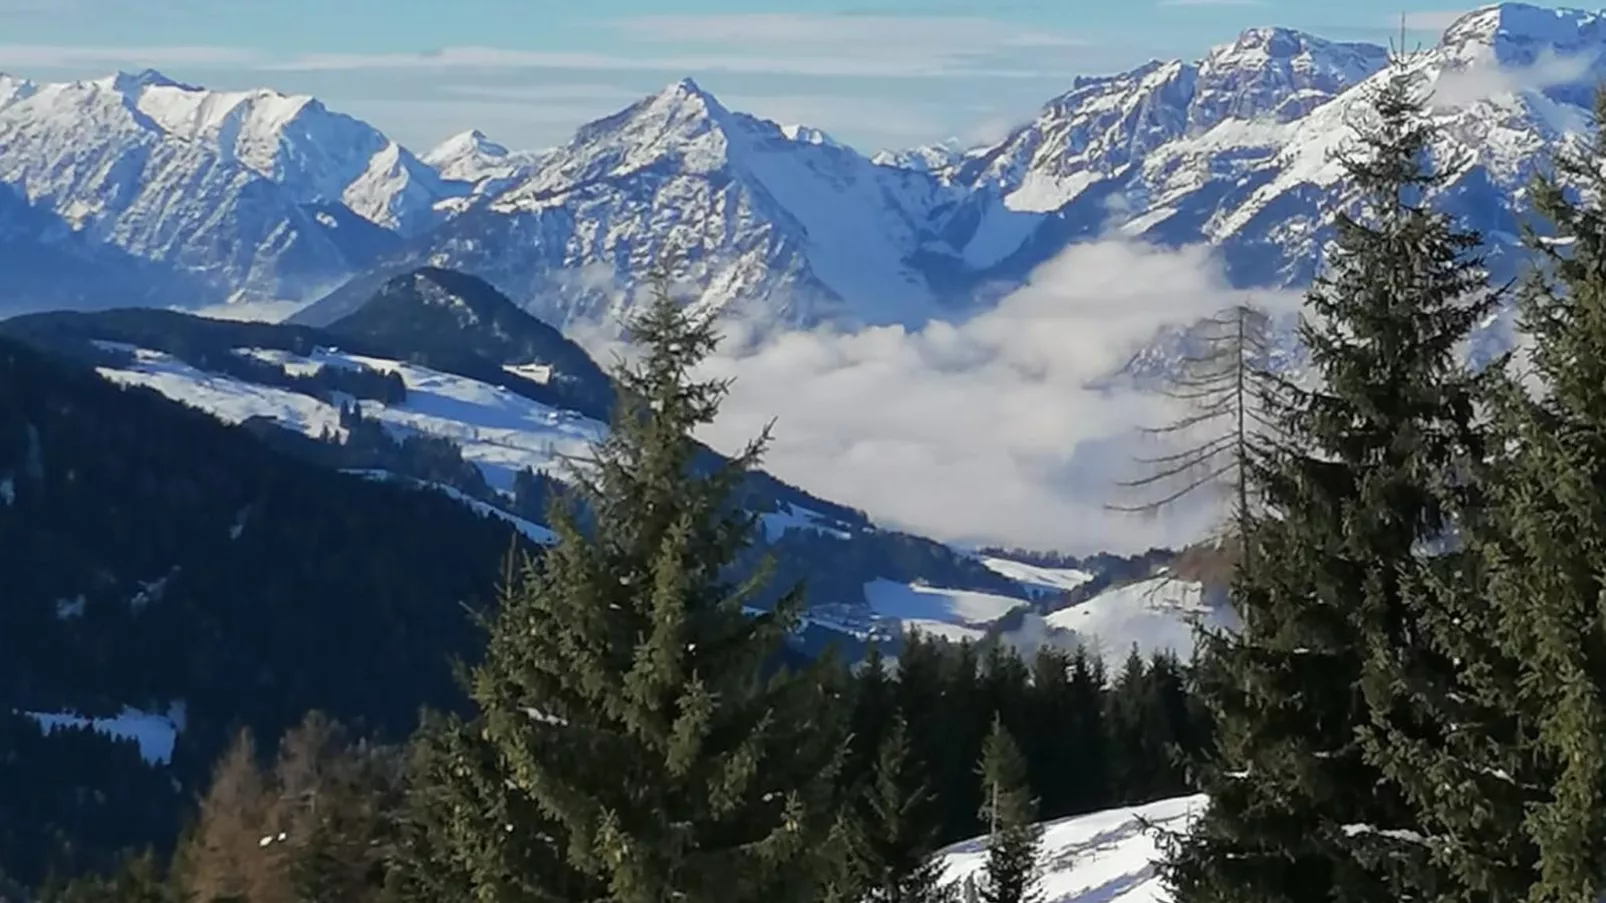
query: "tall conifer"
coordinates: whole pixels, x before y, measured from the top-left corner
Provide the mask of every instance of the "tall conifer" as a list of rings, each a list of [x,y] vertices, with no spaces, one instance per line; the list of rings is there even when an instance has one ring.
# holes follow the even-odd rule
[[[835,813],[833,778],[841,756],[840,690],[830,662],[766,679],[763,672],[794,625],[803,596],[793,590],[769,613],[746,612],[764,577],[732,584],[730,563],[753,540],[754,516],[735,505],[735,490],[765,448],[762,438],[728,463],[704,467],[691,432],[714,419],[727,384],[695,381],[691,373],[717,345],[713,326],[676,303],[661,280],[655,298],[632,330],[641,360],[619,370],[620,397],[610,434],[571,475],[579,488],[577,505],[554,505],[550,521],[558,542],[510,586],[494,623],[487,658],[474,674],[474,697],[508,780],[555,823],[570,867],[601,882],[615,903],[781,903],[814,899]]]
[[[1240,569],[1231,592],[1243,629],[1203,637],[1197,680],[1217,719],[1217,750],[1200,775],[1212,804],[1169,855],[1165,871],[1180,903],[1445,900],[1443,863],[1423,841],[1422,820],[1440,800],[1393,741],[1418,754],[1436,726],[1423,720],[1455,689],[1451,655],[1425,625],[1446,608],[1428,593],[1425,562],[1444,543],[1457,492],[1477,451],[1474,380],[1456,363],[1456,348],[1493,305],[1472,250],[1479,239],[1423,208],[1423,194],[1445,177],[1428,160],[1433,131],[1411,70],[1398,58],[1375,95],[1372,123],[1356,124],[1359,147],[1339,159],[1363,198],[1361,214],[1340,216],[1334,249],[1308,299],[1300,331],[1319,384],[1314,388],[1285,383],[1275,390],[1278,446],[1252,472],[1267,509],[1252,520],[1247,549],[1257,563],[1252,572]]]
[[[1475,536],[1492,570],[1502,651],[1521,668],[1509,701],[1500,759],[1481,764],[1497,767],[1506,796],[1519,795],[1529,812],[1517,837],[1529,845],[1516,850],[1533,883],[1528,900],[1554,902],[1598,899],[1606,889],[1606,319],[1606,93],[1596,93],[1593,145],[1561,153],[1553,174],[1536,180],[1532,193],[1535,210],[1548,225],[1547,234],[1529,232],[1526,242],[1540,263],[1520,292],[1521,325],[1531,342],[1530,362],[1537,398],[1513,380],[1504,386],[1499,410],[1508,452],[1491,482],[1493,522]]]
[[[1039,802],[1032,791],[1026,761],[1014,739],[1004,727],[1001,719],[995,719],[983,747],[980,769],[982,775],[984,802],[982,816],[989,826],[984,882],[979,894],[984,903],[1034,903],[1041,895],[1037,892],[1038,872],[1037,858],[1041,842],[1041,828],[1037,823]]]
[[[953,898],[952,890],[940,885],[941,864],[933,858],[939,826],[933,790],[910,746],[909,734],[901,717],[894,716],[878,747],[873,777],[851,812],[845,845],[852,884],[869,903],[945,903]]]

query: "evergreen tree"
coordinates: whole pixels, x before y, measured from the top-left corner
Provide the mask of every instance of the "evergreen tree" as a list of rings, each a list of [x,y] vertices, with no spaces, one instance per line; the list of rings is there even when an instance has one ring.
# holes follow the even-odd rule
[[[80,876],[57,888],[46,888],[39,896],[40,903],[179,903],[181,898],[163,875],[153,850],[146,850],[138,854],[125,856],[118,868],[109,876],[94,874]],[[5,900],[4,889],[0,886],[0,901]]]
[[[558,825],[543,814],[533,797],[508,781],[509,768],[481,729],[451,716],[428,715],[409,745],[403,801],[396,830],[397,836],[388,864],[387,887],[389,898],[406,903],[430,903],[457,899],[483,903],[567,903],[603,899],[605,888],[568,865]]]
[[[1343,256],[1332,280],[1313,296],[1313,310],[1329,322],[1319,354],[1334,399],[1315,407],[1322,448],[1340,449],[1346,442],[1357,491],[1345,540],[1363,572],[1352,609],[1366,654],[1361,685],[1371,717],[1360,725],[1365,752],[1407,799],[1414,825],[1377,842],[1378,835],[1360,835],[1394,871],[1400,897],[1494,901],[1523,899],[1530,882],[1520,865],[1521,794],[1508,778],[1516,665],[1496,647],[1493,605],[1484,568],[1462,540],[1485,517],[1490,428],[1478,409],[1503,359],[1476,375],[1459,361],[1460,346],[1499,303],[1477,251],[1482,237],[1427,207],[1426,194],[1457,176],[1462,160],[1432,160],[1433,130],[1424,89],[1403,69],[1395,72],[1376,100],[1376,122],[1346,167],[1370,201],[1366,221],[1341,219]]]
[[[1041,828],[1037,823],[1038,806],[1030,786],[1026,762],[1014,740],[1000,719],[995,719],[983,749],[980,771],[983,777],[983,789],[986,799],[982,814],[990,826],[985,867],[986,881],[979,894],[986,903],[1029,903],[1037,899],[1037,856],[1041,841]]]
[[[1457,679],[1447,631],[1432,631],[1457,611],[1477,608],[1462,582],[1425,593],[1436,568],[1423,565],[1443,543],[1470,463],[1480,455],[1474,417],[1475,381],[1456,364],[1454,350],[1493,303],[1471,250],[1479,240],[1422,207],[1422,193],[1443,178],[1426,164],[1433,131],[1410,72],[1398,62],[1375,99],[1375,124],[1359,128],[1360,150],[1340,159],[1364,199],[1365,216],[1340,216],[1336,246],[1306,302],[1310,313],[1299,329],[1320,385],[1276,387],[1278,446],[1252,473],[1268,510],[1251,519],[1245,549],[1257,566],[1238,570],[1232,593],[1243,630],[1202,637],[1197,680],[1216,720],[1218,746],[1200,774],[1212,804],[1169,854],[1164,871],[1179,903],[1449,899],[1453,880],[1429,853],[1437,827],[1424,824],[1443,796],[1423,767],[1424,747],[1443,736],[1442,706],[1454,704]]]
[[[935,851],[938,825],[935,815],[934,796],[910,747],[908,731],[902,719],[894,716],[879,747],[872,783],[854,805],[848,823],[846,849],[851,885],[860,892],[860,899],[882,903],[937,903],[950,900],[953,894],[939,884],[941,864],[930,856]]]
[[[1114,803],[1111,754],[1108,728],[1105,718],[1106,671],[1103,661],[1084,647],[1077,650],[1071,658],[1067,705],[1068,717],[1062,728],[1067,733],[1072,755],[1063,766],[1078,778],[1069,806],[1072,812],[1096,811]]]
[[[752,540],[755,518],[733,504],[734,491],[764,450],[762,438],[728,463],[700,466],[692,431],[714,420],[726,383],[693,381],[690,373],[717,345],[713,327],[676,304],[661,280],[652,303],[632,329],[642,360],[620,368],[620,395],[611,432],[572,474],[580,504],[554,507],[549,520],[558,538],[538,567],[530,562],[504,594],[484,663],[474,670],[473,694],[508,781],[554,821],[569,865],[606,885],[607,899],[621,903],[812,900],[835,815],[833,781],[843,748],[840,691],[829,660],[764,680],[763,670],[796,622],[802,591],[786,593],[773,610],[753,617],[743,609],[763,586],[763,573],[739,584],[729,583],[730,564]]]
[[[1510,453],[1500,460],[1490,481],[1493,517],[1471,533],[1490,567],[1499,614],[1495,633],[1508,660],[1518,663],[1518,675],[1502,682],[1505,720],[1472,766],[1499,774],[1499,809],[1507,867],[1534,885],[1526,898],[1536,901],[1596,900],[1606,889],[1606,612],[1601,605],[1606,582],[1606,284],[1606,90],[1595,96],[1595,135],[1591,146],[1560,154],[1554,175],[1537,179],[1532,191],[1535,210],[1550,227],[1548,236],[1531,230],[1525,239],[1539,263],[1518,297],[1522,328],[1532,340],[1530,363],[1538,398],[1513,381],[1503,385],[1497,412]],[[1521,831],[1508,827],[1527,810]]]
[[[895,695],[896,686],[879,646],[872,645],[856,670],[853,685],[850,752],[844,767],[844,784],[851,786],[850,795],[862,792],[864,787],[851,785],[867,784],[874,778],[875,766],[885,732],[895,718],[901,719]]]

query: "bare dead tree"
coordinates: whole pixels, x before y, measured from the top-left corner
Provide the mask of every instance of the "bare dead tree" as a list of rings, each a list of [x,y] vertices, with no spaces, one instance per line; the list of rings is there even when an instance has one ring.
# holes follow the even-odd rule
[[[1254,462],[1268,451],[1275,424],[1269,408],[1282,383],[1268,368],[1271,352],[1271,319],[1265,310],[1246,301],[1200,321],[1185,335],[1185,355],[1167,375],[1159,392],[1183,407],[1178,418],[1161,426],[1144,428],[1141,433],[1168,449],[1162,454],[1134,459],[1145,472],[1134,479],[1117,482],[1120,489],[1137,497],[1132,503],[1108,505],[1111,510],[1154,516],[1202,492],[1225,491],[1228,505],[1224,527],[1237,538],[1245,535],[1257,506],[1252,476]]]

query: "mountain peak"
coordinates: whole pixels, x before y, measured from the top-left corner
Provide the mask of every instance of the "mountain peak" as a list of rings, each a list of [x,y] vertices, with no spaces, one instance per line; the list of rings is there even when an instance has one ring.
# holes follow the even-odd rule
[[[1282,26],[1262,26],[1245,29],[1233,42],[1215,46],[1205,57],[1205,62],[1219,68],[1223,66],[1258,68],[1275,63],[1285,63],[1303,56],[1346,55],[1350,52],[1361,50],[1382,54],[1382,48],[1368,44],[1336,43],[1309,33]]]
[[[390,277],[356,310],[326,327],[332,334],[372,341],[422,363],[452,361],[460,368],[473,359],[488,367],[493,382],[505,380],[504,366],[540,364],[550,368],[542,389],[554,405],[572,408],[593,417],[605,418],[612,398],[611,382],[590,357],[559,331],[518,306],[487,281],[459,270],[425,265]]]
[[[489,158],[504,158],[510,155],[509,149],[503,145],[493,141],[484,133],[478,129],[472,129],[454,135],[446,139],[427,152],[420,158],[424,163],[438,168],[444,165],[469,157],[480,159]]]
[[[1525,3],[1510,2],[1486,6],[1463,15],[1446,29],[1440,43],[1440,48],[1488,53],[1491,49],[1498,62],[1521,64],[1531,63],[1535,53],[1542,49],[1565,56],[1597,48],[1606,38],[1606,16],[1601,12],[1578,9],[1541,7]]]
[[[129,93],[150,87],[170,87],[193,91],[201,90],[193,86],[177,81],[152,68],[146,68],[135,72],[121,71],[103,80],[105,84],[122,93]]]
[[[721,116],[729,113],[712,93],[707,91],[692,78],[686,77],[673,82],[648,100],[649,108],[672,111],[697,116]]]
[[[780,130],[788,139],[798,143],[820,145],[841,148],[842,144],[826,132],[820,129],[807,125],[795,124],[783,124],[779,126]]]

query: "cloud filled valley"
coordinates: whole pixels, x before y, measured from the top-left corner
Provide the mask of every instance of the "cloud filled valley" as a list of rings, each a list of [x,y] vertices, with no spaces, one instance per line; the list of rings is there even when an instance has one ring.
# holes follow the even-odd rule
[[[961,323],[934,321],[914,332],[895,326],[854,331],[793,331],[746,344],[736,323],[708,374],[733,380],[730,397],[706,437],[718,448],[732,450],[776,420],[767,469],[812,491],[862,508],[880,521],[948,541],[991,543],[1073,552],[1128,551],[1194,540],[1214,523],[1217,507],[1203,495],[1159,520],[1127,516],[1104,510],[1118,499],[1116,482],[1142,473],[1132,456],[1153,451],[1139,444],[1138,430],[1174,421],[1181,411],[1164,396],[1115,381],[1097,385],[1118,370],[1165,325],[1190,323],[1248,299],[1271,309],[1288,309],[1297,297],[1287,292],[1244,293],[1226,284],[1217,259],[1203,245],[1174,250],[1114,239],[1074,246],[1034,272],[1028,282],[989,310]],[[601,360],[618,350],[591,341]]]

